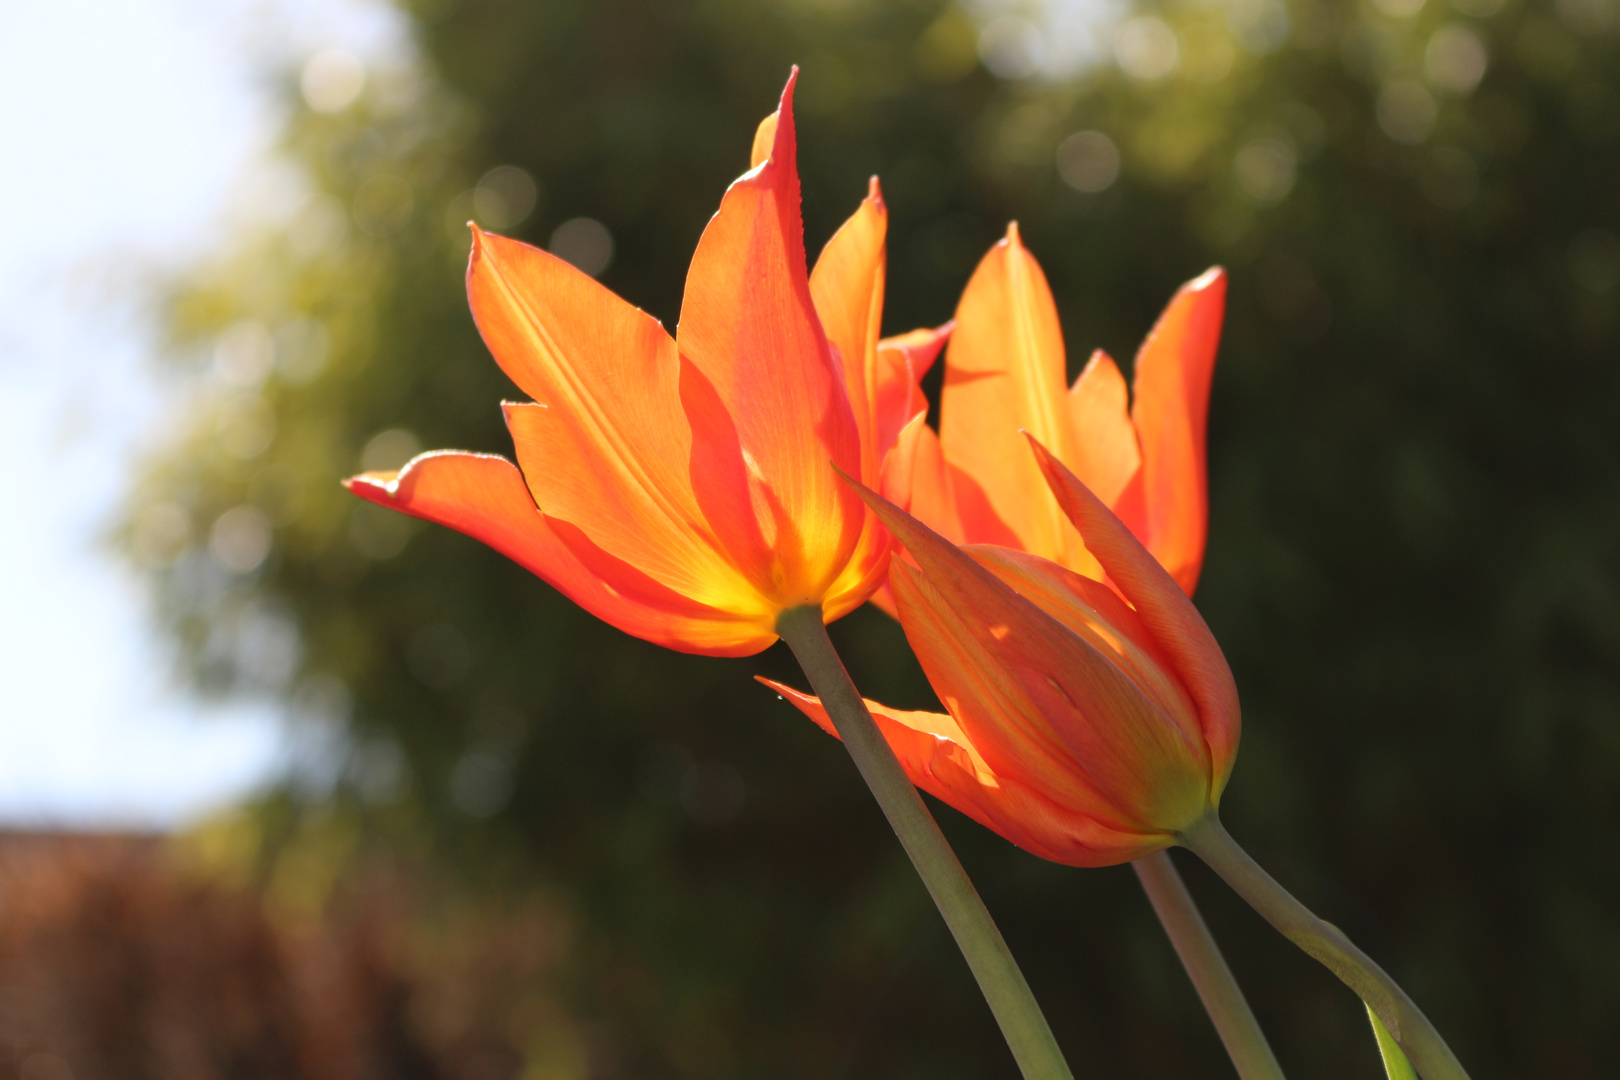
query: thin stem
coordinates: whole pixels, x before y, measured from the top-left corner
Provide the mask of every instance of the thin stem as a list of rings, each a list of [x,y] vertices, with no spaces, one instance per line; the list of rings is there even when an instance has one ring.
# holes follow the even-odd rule
[[[1283,888],[1232,839],[1213,812],[1181,834],[1180,842],[1199,856],[1284,936],[1329,968],[1367,1004],[1406,1053],[1424,1080],[1468,1080],[1466,1071],[1423,1013],[1393,979],[1335,928],[1319,919]]]
[[[818,606],[790,608],[778,618],[777,631],[795,655],[843,741],[934,900],[976,978],[1026,1080],[1072,1080],[1072,1075],[1022,974],[971,881],[881,733],[830,642]]]
[[[1133,861],[1133,867],[1209,1015],[1239,1075],[1242,1080],[1283,1080],[1284,1074],[1249,1005],[1167,851],[1162,851]]]

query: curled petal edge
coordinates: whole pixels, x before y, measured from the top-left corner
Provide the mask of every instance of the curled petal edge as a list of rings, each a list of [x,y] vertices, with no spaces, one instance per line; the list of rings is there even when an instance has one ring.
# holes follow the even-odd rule
[[[1109,829],[1088,816],[1064,808],[1016,779],[994,775],[961,733],[951,716],[933,712],[896,710],[864,698],[875,721],[913,784],[1031,853],[1051,861],[1079,867],[1098,867],[1126,862],[1169,847],[1175,839],[1167,833],[1135,834]],[[763,677],[756,677],[758,681],[781,695],[836,739],[837,732],[819,699]]]
[[[1080,533],[1087,547],[1175,664],[1183,683],[1197,704],[1212,765],[1211,790],[1212,805],[1217,804],[1235,758],[1241,723],[1237,691],[1228,663],[1203,618],[1179,584],[1133,534],[1078,478],[1035,438],[1025,433],[1057,502]]]
[[[506,555],[600,619],[632,635],[678,651],[719,656],[753,655],[775,642],[775,634],[755,623],[688,599],[649,580],[635,597],[615,588],[591,571],[552,527],[552,522],[538,510],[518,468],[500,456],[437,450],[417,457],[397,472],[370,472],[343,481],[351,492],[375,504],[456,529]]]

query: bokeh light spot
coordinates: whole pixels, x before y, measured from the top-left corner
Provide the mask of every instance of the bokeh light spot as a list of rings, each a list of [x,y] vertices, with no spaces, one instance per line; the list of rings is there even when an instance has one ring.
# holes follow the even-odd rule
[[[1277,50],[1288,40],[1291,24],[1287,7],[1279,0],[1234,0],[1228,12],[1228,23],[1236,40],[1248,52],[1255,55],[1266,55]]]
[[[1121,70],[1130,77],[1144,81],[1157,81],[1176,71],[1180,57],[1180,47],[1175,33],[1167,23],[1155,16],[1141,16],[1129,20],[1120,26],[1115,36],[1115,58]]]
[[[360,455],[360,466],[362,471],[394,471],[402,468],[421,451],[421,444],[415,433],[403,428],[391,428],[374,435],[366,444]]]
[[[1056,152],[1057,169],[1064,182],[1073,189],[1085,193],[1098,193],[1110,187],[1119,175],[1121,160],[1118,148],[1110,137],[1100,131],[1082,131],[1071,135],[1060,143]]]
[[[1453,24],[1441,28],[1432,36],[1425,52],[1424,72],[1429,82],[1438,88],[1462,95],[1470,94],[1479,84],[1487,69],[1488,55],[1484,42],[1476,32],[1462,24]]]
[[[610,231],[599,221],[585,216],[564,221],[552,234],[548,247],[553,254],[593,277],[598,277],[608,269],[614,256],[614,242]]]
[[[274,360],[274,342],[267,326],[256,320],[240,320],[227,328],[219,337],[214,352],[214,371],[219,380],[229,386],[245,390],[257,389],[270,373]]]
[[[354,508],[349,523],[349,537],[352,545],[361,555],[376,561],[386,561],[398,555],[405,548],[411,533],[411,519],[400,513],[369,503],[362,503]]]
[[[1425,0],[1372,0],[1373,6],[1382,13],[1393,18],[1409,18],[1417,15],[1424,5]]]
[[[233,573],[244,574],[257,569],[269,554],[271,547],[271,524],[264,512],[255,506],[242,505],[226,510],[216,519],[211,530],[209,549],[216,562]]]
[[[365,71],[359,59],[347,51],[339,49],[327,49],[316,53],[305,62],[300,77],[300,88],[306,103],[314,111],[324,113],[336,113],[348,108],[359,96],[364,87]]]
[[[534,210],[539,194],[538,185],[528,172],[518,167],[507,165],[490,169],[480,180],[474,190],[473,206],[477,220],[485,227],[497,230],[511,228],[526,219]]]
[[[1241,190],[1258,204],[1273,204],[1282,201],[1292,190],[1297,176],[1297,154],[1291,142],[1279,137],[1266,137],[1251,141],[1240,149],[1235,156],[1233,166],[1235,178]]]

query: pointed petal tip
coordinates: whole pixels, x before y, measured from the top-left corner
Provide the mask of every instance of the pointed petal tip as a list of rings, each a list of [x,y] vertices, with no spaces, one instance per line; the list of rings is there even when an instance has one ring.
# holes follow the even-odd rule
[[[1017,220],[1010,220],[1008,226],[1007,231],[1001,243],[1012,248],[1022,248],[1021,234]]]
[[[1196,292],[1203,291],[1216,287],[1224,289],[1228,276],[1227,272],[1223,266],[1217,265],[1211,267],[1183,287],[1187,292]]]
[[[873,202],[880,209],[886,209],[886,205],[884,201],[881,189],[879,177],[875,174],[869,178],[869,188],[867,198]]]
[[[378,497],[391,499],[397,494],[399,478],[406,469],[394,471],[369,471],[342,479],[340,482],[345,489],[363,498],[375,501]]]

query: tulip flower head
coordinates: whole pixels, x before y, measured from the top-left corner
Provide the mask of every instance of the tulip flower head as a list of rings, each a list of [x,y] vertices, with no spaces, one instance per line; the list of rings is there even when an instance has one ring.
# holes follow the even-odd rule
[[[812,273],[806,272],[792,102],[796,68],[776,112],[759,126],[751,169],[730,186],[692,257],[676,335],[555,255],[474,228],[466,285],[474,318],[497,363],[533,401],[503,405],[518,463],[490,455],[445,451],[420,455],[400,471],[357,475],[345,484],[364,499],[464,531],[514,559],[594,614],[629,633],[678,650],[715,655],[751,655],[774,642],[777,616],[794,607],[817,604],[829,621],[859,606],[885,578],[891,539],[834,468],[900,494],[910,475],[886,477],[922,426],[913,373],[939,346],[927,333],[880,344],[886,211],[875,180],[855,215],[832,237]]]
[[[1030,439],[1053,498],[1114,586],[1026,552],[993,545],[956,546],[874,492],[863,495],[916,563],[894,560],[889,580],[906,636],[948,714],[903,711],[867,704],[912,782],[1035,854],[1073,866],[1099,866],[1128,861],[1172,845],[1178,834],[1217,808],[1238,745],[1239,713],[1235,684],[1218,646],[1185,592],[1115,514],[1046,449]],[[819,700],[773,683],[774,687],[829,732],[834,730]]]
[[[1023,245],[1015,223],[983,259],[961,297],[945,362],[940,432],[919,432],[910,512],[956,543],[994,543],[1036,554],[1093,578],[1100,568],[1077,532],[1059,511],[1019,432],[1027,431],[1050,449],[1121,519],[1190,595],[1196,586],[1204,550],[1207,518],[1205,424],[1210,381],[1224,312],[1225,272],[1215,267],[1179,290],[1141,347],[1135,362],[1133,402],[1115,361],[1098,350],[1071,387],[1065,389],[1065,352],[1055,304],[1042,269]]]

